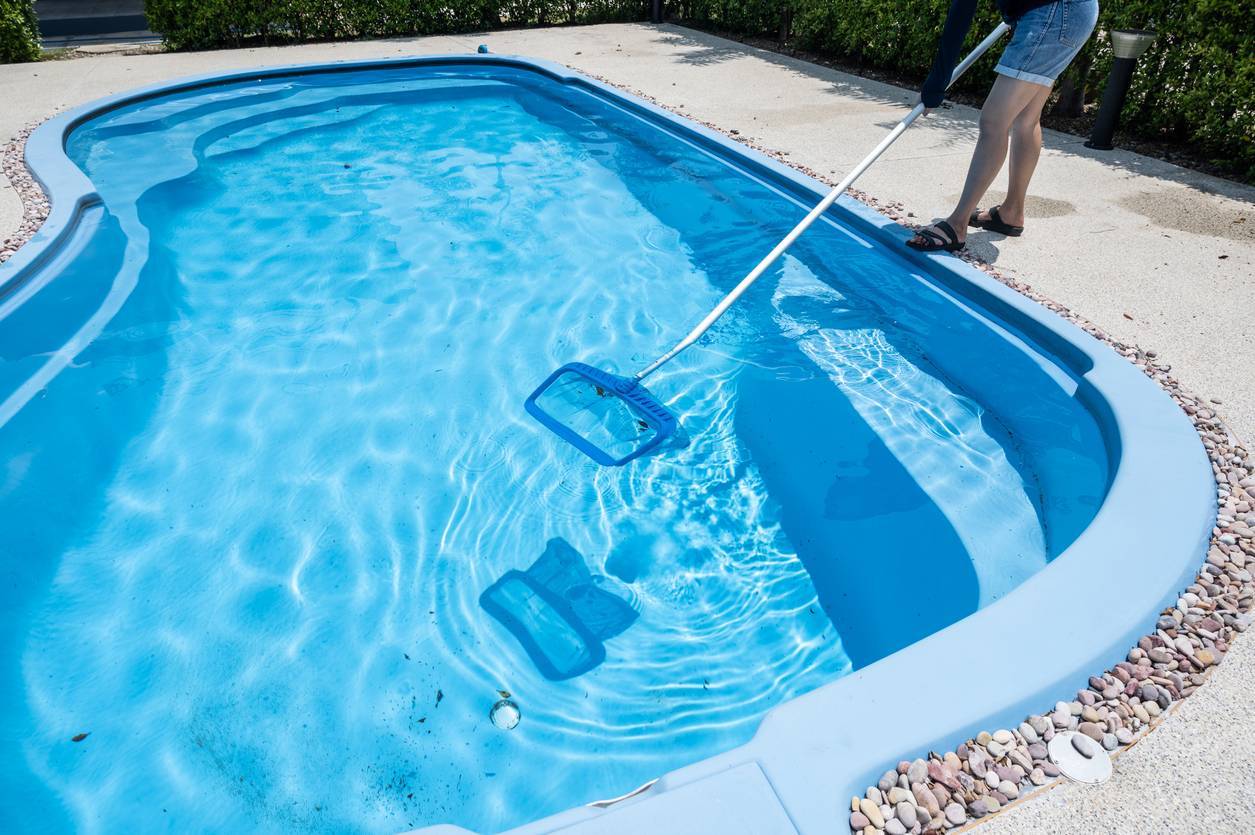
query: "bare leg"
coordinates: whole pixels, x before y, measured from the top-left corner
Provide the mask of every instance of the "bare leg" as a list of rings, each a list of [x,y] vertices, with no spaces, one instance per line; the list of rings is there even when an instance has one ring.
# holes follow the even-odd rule
[[[1007,197],[999,207],[999,215],[1006,223],[1023,227],[1025,218],[1025,204],[1027,189],[1039,159],[1042,145],[1041,113],[1051,89],[1041,86],[1037,95],[1013,121],[1010,133],[1010,142]]]
[[[1042,85],[998,75],[981,111],[979,125],[979,134],[960,201],[946,221],[955,229],[959,242],[965,239],[968,219],[999,172],[1007,157],[1009,133],[1015,120],[1040,97],[1037,107],[1038,115],[1049,89]]]

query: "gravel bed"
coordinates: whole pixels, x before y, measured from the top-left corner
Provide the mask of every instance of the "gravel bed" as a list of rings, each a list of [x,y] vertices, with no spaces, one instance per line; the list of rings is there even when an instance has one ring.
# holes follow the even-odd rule
[[[1175,605],[1161,612],[1153,632],[1142,637],[1119,664],[1090,678],[1087,687],[1011,728],[983,732],[951,751],[897,764],[861,796],[850,799],[849,829],[865,835],[937,832],[955,828],[995,813],[1032,791],[1059,779],[1060,771],[1047,755],[1047,744],[1060,730],[1078,731],[1112,754],[1136,743],[1177,702],[1204,684],[1212,668],[1224,658],[1234,637],[1249,628],[1255,618],[1255,588],[1251,571],[1255,564],[1255,459],[1228,429],[1213,407],[1220,401],[1205,401],[1186,392],[1155,352],[1118,342],[1092,323],[967,252],[962,258],[996,279],[1075,324],[1129,360],[1165,390],[1192,420],[1211,460],[1217,488],[1218,517],[1206,558],[1194,582],[1182,591]],[[2,147],[3,170],[24,204],[20,228],[0,245],[0,263],[27,242],[47,217],[50,204],[24,164],[23,151],[30,127]],[[851,195],[903,225],[914,226],[900,204],[880,201],[852,189]],[[831,179],[707,122],[707,126],[830,185]],[[648,95],[629,89],[633,94],[666,108]],[[666,107],[692,120],[692,115]]]
[[[18,228],[0,243],[0,264],[7,260],[32,237],[48,216],[50,208],[49,201],[26,167],[23,156],[25,142],[35,127],[31,126],[22,130],[10,141],[0,147],[0,168],[21,201],[23,212]]]

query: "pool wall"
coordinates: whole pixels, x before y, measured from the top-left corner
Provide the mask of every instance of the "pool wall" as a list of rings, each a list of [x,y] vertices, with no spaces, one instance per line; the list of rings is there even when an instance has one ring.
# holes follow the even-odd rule
[[[565,829],[603,832],[694,832],[719,827],[749,831],[829,832],[844,828],[849,799],[899,760],[953,747],[980,730],[1013,725],[1084,685],[1089,675],[1110,667],[1151,627],[1159,611],[1191,580],[1206,550],[1216,513],[1213,471],[1195,429],[1168,396],[1131,364],[1077,327],[954,257],[905,253],[922,279],[997,319],[1007,330],[1079,377],[1077,396],[1099,425],[1106,442],[1111,476],[1107,498],[1087,530],[1045,568],[997,602],[895,654],[771,710],[749,744],[669,773],[645,793],[605,809],[578,807],[520,828],[518,832],[537,833]],[[106,98],[55,117],[35,130],[26,146],[27,163],[51,200],[51,215],[31,241],[0,267],[0,317],[37,291],[60,263],[79,253],[104,212],[90,181],[64,154],[68,134],[82,122],[116,107],[171,92],[287,75],[423,65],[497,65],[532,71],[592,94],[747,171],[808,208],[828,190],[824,185],[716,132],[549,61],[494,55],[462,55],[295,66],[197,77]],[[879,244],[901,250],[907,229],[844,195],[827,215]],[[893,595],[893,588],[860,589],[868,597]],[[456,827],[440,826],[429,831],[458,832]],[[40,387],[48,381],[35,377],[27,385]]]

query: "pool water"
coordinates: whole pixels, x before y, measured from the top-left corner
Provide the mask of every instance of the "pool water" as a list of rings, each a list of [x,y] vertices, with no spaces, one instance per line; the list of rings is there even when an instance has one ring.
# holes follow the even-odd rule
[[[1088,524],[1107,487],[1106,451],[1071,376],[1038,348],[961,301],[853,228],[820,223],[702,341],[651,378],[650,389],[681,417],[689,445],[617,470],[599,467],[526,416],[522,401],[554,368],[572,359],[632,372],[683,334],[806,210],[752,173],[583,89],[507,67],[405,66],[237,82],[166,95],[115,109],[75,129],[66,148],[105,202],[88,243],[62,257],[52,280],[28,297],[0,300],[1,709],[3,828],[97,831],[390,831],[443,822],[492,831],[631,789],[654,776],[748,741],[768,709],[886,656],[998,599],[1056,556]],[[622,615],[589,627],[603,649],[553,675],[480,597],[513,571],[501,597],[542,644],[570,624],[525,591],[520,575],[556,582],[569,589]],[[503,698],[518,706],[519,725],[504,731],[488,715]],[[584,648],[569,628],[552,657],[570,660]]]

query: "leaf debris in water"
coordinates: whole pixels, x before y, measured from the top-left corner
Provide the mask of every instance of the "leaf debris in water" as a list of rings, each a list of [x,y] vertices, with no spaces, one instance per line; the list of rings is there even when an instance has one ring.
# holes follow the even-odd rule
[[[73,736],[71,741],[77,743],[82,741],[86,739],[90,734],[90,732],[83,732],[85,733],[80,733]]]
[[[497,690],[498,693],[502,699],[508,699],[511,697],[511,693],[506,690]]]
[[[443,700],[444,696],[442,690],[438,689],[436,696],[436,705],[438,706],[441,701]]]

